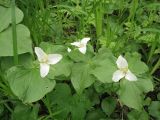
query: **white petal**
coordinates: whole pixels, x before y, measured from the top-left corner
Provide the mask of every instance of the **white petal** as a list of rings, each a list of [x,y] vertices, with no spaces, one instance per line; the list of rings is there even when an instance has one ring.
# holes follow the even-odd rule
[[[80,47],[81,43],[82,42],[74,42],[70,44],[78,47]]]
[[[62,55],[60,54],[48,54],[48,62],[46,63],[51,64],[55,64],[59,62],[62,58]]]
[[[114,72],[113,75],[112,80],[115,82],[117,82],[125,76],[124,72],[120,70],[118,70]]]
[[[49,72],[50,66],[48,64],[44,63],[40,63],[40,74],[43,79]]]
[[[87,42],[91,39],[89,38],[83,38],[81,41],[82,44],[87,44]]]
[[[80,48],[78,48],[81,53],[84,54],[86,53],[86,46]]]
[[[70,54],[71,51],[70,47],[69,49],[68,47],[67,50]]]
[[[137,77],[129,70],[128,70],[125,76],[126,79],[130,81],[136,81],[137,79]]]
[[[126,68],[128,68],[128,64],[125,58],[120,55],[117,60],[116,63],[119,69]]]
[[[46,58],[47,54],[39,47],[35,47],[35,52],[37,56],[39,61],[41,62],[42,61]]]

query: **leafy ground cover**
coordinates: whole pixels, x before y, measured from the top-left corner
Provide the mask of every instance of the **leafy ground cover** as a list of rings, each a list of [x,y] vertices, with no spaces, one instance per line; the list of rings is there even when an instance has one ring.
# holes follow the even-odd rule
[[[67,0],[0,0],[0,120],[160,120],[160,43],[160,0]]]

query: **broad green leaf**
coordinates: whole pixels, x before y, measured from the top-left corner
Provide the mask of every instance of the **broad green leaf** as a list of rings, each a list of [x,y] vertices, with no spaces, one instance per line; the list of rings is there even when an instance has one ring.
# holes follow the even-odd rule
[[[83,95],[79,95],[75,94],[74,96],[73,94],[73,97],[70,104],[71,104],[72,107],[70,109],[72,115],[72,119],[75,120],[83,120],[85,116],[87,111],[91,106],[90,107],[91,104],[87,97],[86,96],[82,94]]]
[[[35,68],[29,68],[29,69],[22,67],[12,67],[12,68],[8,70],[7,75],[7,79],[11,88],[11,89],[16,96],[25,103],[31,103],[40,100],[42,97],[53,89],[55,85],[56,84],[54,80],[50,80],[46,78],[41,79],[39,69]]]
[[[86,54],[82,54],[78,49],[78,48],[73,49],[69,54],[68,54],[71,59],[76,62],[86,62],[91,60],[91,59],[94,55],[94,51],[92,46],[91,45],[87,45],[87,49]]]
[[[0,32],[7,28],[12,22],[11,19],[12,15],[11,14],[11,8],[7,8],[2,6],[0,6],[0,19],[1,17],[0,22],[0,27],[1,25],[0,30]],[[16,7],[15,11],[16,15],[16,22],[17,24],[21,22],[23,20],[23,16],[24,16],[22,11],[18,8]]]
[[[147,112],[143,111],[145,110],[138,112],[140,111],[133,110],[127,114],[128,120],[149,120],[149,116],[148,116]]]
[[[124,79],[120,81],[120,84],[119,97],[122,103],[128,106],[129,107],[134,108],[138,110],[141,110],[142,108],[142,99],[143,99],[141,95],[141,91],[139,89],[136,85],[135,82],[131,82]]]
[[[111,52],[106,49],[107,50],[103,49],[97,54],[93,60],[93,62],[95,65],[96,66],[95,69],[92,70],[92,74],[100,81],[103,83],[109,83],[113,82],[112,79],[113,74],[117,69],[116,65],[115,58],[111,53]]]
[[[81,63],[75,63],[73,67],[72,68],[71,81],[73,86],[78,93],[82,93],[83,90],[88,87],[92,85],[92,84],[95,80],[95,77],[94,76],[90,74],[91,69],[92,69],[89,64]]]
[[[12,120],[37,120],[38,116],[39,105],[37,104],[32,107],[31,106],[27,106],[22,104],[18,104],[15,108],[13,113],[12,114]]]
[[[71,111],[67,108],[69,108],[69,104],[72,97],[71,93],[71,89],[70,89],[69,85],[68,85],[64,83],[61,83],[57,84],[54,91],[50,92],[47,96],[47,102],[49,99],[50,107],[54,109],[52,110],[56,112],[59,111],[61,112],[59,114],[54,117],[57,119],[65,119],[69,113]]]
[[[91,102],[92,106],[99,104],[100,102],[99,94],[95,91],[94,87],[91,87],[87,88],[84,92],[84,93],[88,98]]]
[[[148,76],[143,76],[145,77],[139,77],[137,81],[135,83],[139,88],[140,90],[146,93],[150,91],[153,91],[154,85],[153,87],[152,78]]]
[[[101,109],[97,109],[95,110],[89,111],[86,116],[86,120],[99,120],[107,118],[106,117],[104,113]]]
[[[71,73],[72,62],[67,56],[63,56],[63,58],[59,63],[54,65],[51,67],[50,74],[54,74],[53,75],[58,77],[60,79],[61,78],[62,80],[62,77],[69,77],[69,76]]]
[[[73,61],[78,62],[83,62],[87,61],[87,56],[79,52],[78,48],[77,50],[72,51],[74,50],[72,50],[69,54],[69,56]]]
[[[160,101],[152,101],[152,102],[148,109],[149,110],[149,114],[158,119],[155,120],[160,120]]]
[[[48,54],[56,54],[54,53],[63,54],[64,55],[67,51],[66,47],[62,45],[57,45],[52,43],[46,42],[42,42],[40,45],[41,48]]]
[[[126,61],[127,60],[129,65],[129,69],[134,73],[138,75],[141,74],[142,74],[148,71],[148,68],[146,64],[145,63],[141,61],[141,58],[139,54],[137,53],[131,54],[127,53],[125,57],[126,57]]]
[[[143,104],[142,103],[144,98],[143,97],[143,93],[146,93],[153,90],[153,85],[152,81],[148,78],[142,77],[144,78],[140,77],[142,78],[138,78],[138,80],[133,82],[132,80],[132,82],[124,79],[123,78],[120,82],[119,97],[122,102],[123,103],[129,107],[134,108],[138,110],[141,110]]]
[[[60,111],[60,113],[54,116],[54,118],[59,120],[63,120],[68,118],[69,113],[71,113],[71,116],[73,120],[83,120],[85,116],[86,112],[91,106],[91,104],[88,98],[83,94],[79,95],[75,94],[72,96],[70,86],[65,83],[61,83],[56,85],[55,90],[47,95],[47,99],[48,99],[52,108],[54,112]]]
[[[17,32],[17,42],[18,54],[20,54],[28,52],[32,53],[32,42],[30,37],[30,33],[29,29],[25,26],[21,24],[20,24],[16,26]],[[0,33],[0,56],[13,56],[13,45],[12,34],[12,30],[10,26],[8,29]]]
[[[111,97],[110,97],[103,99],[103,100],[101,104],[102,110],[109,116],[112,114],[116,107],[116,100]]]

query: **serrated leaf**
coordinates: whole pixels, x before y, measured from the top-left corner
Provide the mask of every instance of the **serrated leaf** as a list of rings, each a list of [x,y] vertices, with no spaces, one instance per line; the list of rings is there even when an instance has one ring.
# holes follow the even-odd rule
[[[28,52],[32,53],[32,42],[30,37],[30,33],[29,29],[25,26],[21,24],[20,24],[16,26],[17,32],[17,42],[18,54],[20,54]],[[13,56],[13,45],[12,34],[12,30],[10,26],[8,29],[0,33],[0,56]]]
[[[40,76],[39,69],[35,68],[29,68],[29,69],[22,67],[13,67],[9,69],[7,73],[7,79],[11,88],[11,89],[16,96],[25,103],[31,103],[39,100],[44,97],[44,95],[51,91],[54,87],[56,83],[55,82],[54,80],[50,80],[46,78],[41,78]]]
[[[0,32],[7,28],[12,22],[11,21],[11,15],[12,17],[11,12],[11,8],[7,8],[2,6],[0,6],[0,19],[1,17],[0,22],[0,27],[1,25],[0,30]],[[16,22],[17,24],[21,22],[23,20],[23,16],[24,16],[22,11],[18,8],[16,6],[15,10]]]

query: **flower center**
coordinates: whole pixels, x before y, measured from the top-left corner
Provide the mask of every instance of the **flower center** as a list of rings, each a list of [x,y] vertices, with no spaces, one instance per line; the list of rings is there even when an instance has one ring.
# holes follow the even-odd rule
[[[48,56],[46,54],[46,56],[42,58],[41,63],[47,63],[48,61]]]
[[[79,46],[79,48],[81,48],[85,47],[85,46],[82,42]]]
[[[124,68],[119,69],[124,72],[126,74],[128,70],[128,67]]]

